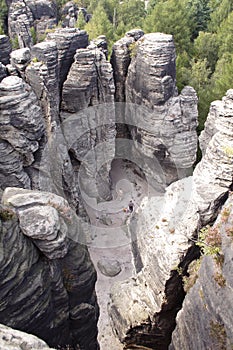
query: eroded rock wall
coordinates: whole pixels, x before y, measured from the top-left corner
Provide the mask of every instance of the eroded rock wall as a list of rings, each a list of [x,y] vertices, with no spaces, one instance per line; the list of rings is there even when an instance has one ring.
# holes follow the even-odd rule
[[[131,230],[137,275],[133,278],[115,286],[111,296],[110,313],[115,330],[127,349],[132,349],[136,346],[144,346],[149,349],[167,349],[171,338],[171,333],[175,325],[175,317],[177,312],[182,305],[184,295],[182,276],[186,274],[189,263],[199,255],[194,242],[198,239],[198,233],[204,225],[213,223],[216,218],[232,187],[232,175],[233,171],[232,154],[233,144],[232,111],[233,103],[231,89],[222,100],[212,104],[218,107],[218,111],[215,115],[215,125],[216,131],[210,139],[203,158],[196,167],[192,177],[175,182],[166,189],[165,196],[154,196],[152,192],[142,205],[140,209],[131,221]],[[184,309],[178,318],[178,329],[174,336],[174,343],[175,349],[186,348],[191,350],[197,348],[195,344],[196,333],[193,333],[191,318],[189,312],[189,304],[191,315],[196,311],[195,304],[200,312],[195,315],[195,328],[207,337],[211,320],[214,329],[219,326],[222,331],[225,322],[225,331],[230,341],[232,336],[229,326],[232,321],[228,311],[223,319],[222,312],[217,311],[220,306],[219,298],[213,297],[211,288],[228,300],[231,295],[230,289],[221,289],[212,278],[213,272],[213,261],[208,257],[202,268],[200,283],[204,286],[206,278],[206,284],[210,286],[210,290],[205,288],[204,298],[210,306],[210,310],[216,309],[210,320],[210,311],[206,317],[208,326],[205,322],[205,316],[201,317],[201,310],[204,302],[200,305],[200,296],[190,305],[194,297],[188,298]],[[231,252],[228,239],[224,244],[223,250],[227,251],[226,259],[222,271],[228,271]],[[223,273],[224,277],[227,281],[225,285],[231,287],[231,275]],[[198,339],[199,349],[204,349],[203,340]],[[190,346],[188,332],[193,334]],[[212,344],[213,339],[208,339],[206,344]],[[199,284],[194,291],[200,290]],[[206,125],[208,131],[208,119]],[[201,324],[197,325],[200,320]]]
[[[98,349],[97,338],[97,330],[98,310],[94,288],[96,280],[96,273],[91,261],[86,247],[78,243],[80,234],[75,223],[75,214],[70,207],[67,201],[62,198],[50,193],[13,188],[8,188],[3,194],[2,201],[3,205],[0,212],[1,238],[1,297],[0,322],[17,329],[36,335],[44,340],[52,347],[71,345],[77,350],[79,345],[83,349]]]
[[[172,337],[172,343],[169,348],[172,350],[185,349],[189,350],[198,349],[231,349],[233,342],[232,322],[233,324],[232,307],[233,294],[232,289],[233,285],[232,264],[233,257],[232,224],[233,217],[232,208],[232,194],[224,206],[212,230],[219,231],[221,239],[221,254],[223,261],[218,263],[217,257],[214,253],[201,259],[200,266],[200,270],[192,270],[188,278],[193,280],[186,296],[181,310],[178,314],[176,320],[176,327]]]
[[[175,48],[172,36],[159,33],[153,33],[145,35],[136,42],[131,54],[132,58],[128,71],[126,82],[126,97],[127,107],[126,115],[132,113],[135,104],[143,106],[147,109],[136,122],[133,120],[130,127],[132,137],[135,142],[135,147],[141,155],[142,159],[145,158],[145,169],[150,164],[158,160],[165,176],[167,185],[181,177],[188,175],[196,158],[197,142],[197,136],[196,132],[198,111],[197,110],[197,96],[195,90],[190,87],[185,87],[178,97],[176,82]]]
[[[81,178],[83,191],[88,197],[108,199],[111,199],[109,172],[115,153],[115,125],[114,94],[115,90],[114,86],[112,69],[103,52],[96,47],[89,47],[85,49],[78,49],[76,53],[75,58],[63,87],[62,101],[61,108],[62,108],[61,119],[64,121],[63,125],[64,133],[69,145],[68,147],[72,152],[73,157],[79,162],[83,164]]]

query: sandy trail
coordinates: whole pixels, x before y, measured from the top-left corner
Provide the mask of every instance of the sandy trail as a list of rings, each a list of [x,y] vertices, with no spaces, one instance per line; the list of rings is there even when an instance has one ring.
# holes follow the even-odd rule
[[[113,162],[113,166],[111,171],[111,175],[113,187],[113,200],[109,202],[103,202],[98,204],[98,211],[92,209],[88,212],[91,222],[94,227],[92,234],[92,240],[89,249],[92,260],[96,268],[98,277],[96,287],[97,296],[100,309],[100,316],[98,325],[100,349],[105,350],[111,349],[118,350],[122,350],[123,346],[116,337],[113,332],[111,327],[107,309],[111,287],[117,281],[124,280],[131,276],[135,273],[133,268],[130,236],[128,232],[128,223],[131,213],[125,213],[123,209],[128,207],[128,203],[132,199],[135,206],[135,211],[139,207],[142,200],[147,193],[147,186],[146,182],[140,175],[140,170],[135,168],[134,164],[118,159]],[[116,277],[109,277],[102,274],[98,268],[97,263],[102,258],[118,260],[121,266],[121,271]]]

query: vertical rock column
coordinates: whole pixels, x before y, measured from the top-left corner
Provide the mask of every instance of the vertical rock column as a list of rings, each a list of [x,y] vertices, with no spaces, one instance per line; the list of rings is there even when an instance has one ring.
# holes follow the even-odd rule
[[[25,169],[30,166],[34,161],[34,153],[38,150],[40,141],[44,134],[45,130],[42,112],[38,104],[37,99],[30,86],[24,82],[21,78],[11,76],[6,78],[1,82],[0,87],[0,143],[1,155],[0,159],[1,165],[1,170],[0,174],[1,180],[0,182],[3,189],[8,186],[15,186],[27,188],[31,188],[31,181]]]
[[[62,102],[62,112],[61,116],[65,121],[63,125],[65,136],[69,145],[68,147],[72,152],[76,160],[81,163],[82,174],[78,174],[81,180],[83,191],[90,197],[107,199],[111,198],[109,179],[109,174],[111,163],[115,153],[115,131],[114,108],[114,88],[113,75],[111,65],[107,62],[104,54],[97,48],[78,49],[75,58],[75,62],[73,63],[63,87]]]
[[[0,62],[1,62],[5,65],[9,64],[10,60],[10,54],[12,49],[11,46],[10,41],[8,36],[4,35],[0,35]]]
[[[60,90],[62,87],[64,82],[67,78],[68,73],[71,66],[74,60],[74,56],[77,49],[82,48],[86,48],[88,44],[88,36],[85,31],[81,31],[75,28],[59,28],[52,32],[47,34],[47,40],[51,40],[56,42],[58,51],[58,68],[60,81]]]
[[[32,87],[36,94],[41,104],[46,120],[48,135],[48,137],[53,127],[57,124],[59,124],[59,85],[58,62],[58,55],[56,43],[52,41],[46,41],[33,46],[31,52],[32,60],[31,64],[27,68],[25,73],[27,80]]]
[[[142,160],[142,166],[146,168],[151,166],[157,160],[159,161],[166,183],[170,183],[189,172],[196,158],[197,142],[196,125],[197,127],[197,96],[193,88],[189,87],[184,88],[179,96],[177,95],[176,80],[175,53],[175,48],[172,36],[159,33],[145,34],[135,45],[126,80],[126,102],[130,104],[134,104],[142,106],[146,111],[136,118],[136,121],[133,117],[127,121],[131,125],[131,134],[135,142],[135,149],[138,149],[138,155]],[[128,104],[128,109],[126,114],[133,116],[133,111],[134,106]],[[146,159],[143,165],[143,158]]]

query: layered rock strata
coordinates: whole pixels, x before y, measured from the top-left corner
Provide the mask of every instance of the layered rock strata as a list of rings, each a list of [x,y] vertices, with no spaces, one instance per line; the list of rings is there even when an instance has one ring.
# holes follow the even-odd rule
[[[96,273],[91,261],[86,247],[78,243],[79,232],[75,223],[75,214],[64,199],[53,194],[44,192],[26,190],[17,188],[7,188],[3,194],[2,201],[4,206],[0,210],[1,246],[1,295],[0,322],[12,327],[35,335],[43,339],[51,346],[74,346],[75,349],[79,349],[79,344],[82,349],[98,349],[98,345],[96,340],[97,332],[98,309],[94,289],[96,278]]]
[[[45,132],[43,116],[36,97],[30,86],[27,84],[19,77],[10,76],[3,79],[0,85],[0,99],[1,117],[0,121],[1,125],[0,132],[1,164],[1,188],[3,189],[8,186],[16,186],[30,188],[31,184],[31,180],[27,173],[27,167],[31,166],[35,159],[34,157],[35,153],[40,147],[40,142]]]
[[[47,34],[47,40],[51,40],[56,42],[57,47],[58,51],[58,68],[60,81],[59,82],[61,87],[66,79],[72,63],[73,63],[76,50],[82,48],[86,48],[88,44],[88,35],[85,31],[74,28],[60,28],[52,32]]]
[[[79,49],[76,53],[75,61],[72,65],[67,79],[64,84],[62,98],[62,111],[61,118],[66,121],[63,125],[64,134],[68,144],[68,149],[72,150],[72,153],[75,159],[82,164],[80,175],[80,185],[83,191],[88,197],[101,198],[107,199],[111,198],[109,178],[109,173],[115,149],[114,91],[113,74],[111,66],[107,61],[103,52],[96,48]]]
[[[27,80],[32,87],[37,96],[37,97],[40,102],[43,112],[45,116],[48,134],[50,134],[52,127],[59,123],[59,105],[60,101],[59,86],[58,56],[58,54],[56,43],[53,41],[45,41],[32,47],[31,54],[32,59],[31,64],[27,66],[25,73]]]
[[[229,90],[223,100],[212,104],[218,107],[218,111],[215,115],[215,123],[216,131],[210,140],[204,156],[195,169],[192,177],[174,182],[166,191],[164,198],[152,195],[144,202],[140,210],[131,223],[131,229],[136,269],[138,273],[136,277],[116,286],[112,292],[110,310],[114,327],[122,342],[130,349],[134,346],[144,346],[149,349],[167,349],[169,344],[172,330],[175,326],[175,319],[176,313],[181,306],[184,295],[181,276],[186,274],[189,263],[196,258],[198,253],[194,243],[198,237],[198,233],[204,225],[213,223],[222,205],[225,201],[232,187],[232,174],[233,170],[232,155],[233,144],[232,111],[233,105],[232,90]],[[174,343],[175,349],[185,348],[194,349],[188,343],[188,336],[189,330],[193,335],[193,345],[196,337],[192,332],[191,320],[189,316],[188,303],[192,300],[188,298],[184,313],[181,314],[177,332],[174,336]],[[214,290],[218,288],[211,278],[213,271],[213,262],[207,259],[203,266],[200,282],[203,286],[206,277],[206,284],[215,284]],[[222,326],[222,322],[226,324],[225,331],[228,337],[232,337],[229,327],[230,321],[225,322],[221,312],[216,311],[212,317],[213,323]],[[198,329],[207,335],[210,326],[206,327],[205,318],[198,314],[195,318],[195,325],[201,320]],[[205,290],[204,296],[212,305],[212,292]],[[228,254],[223,270],[228,269]],[[231,283],[230,277],[226,275],[226,285]],[[208,131],[208,123],[212,121],[209,117],[206,123]],[[201,298],[197,298],[195,305],[199,304]],[[230,294],[225,291],[224,297]],[[192,306],[190,312],[195,312]],[[189,323],[190,328],[184,328]],[[180,335],[181,341],[177,340]]]
[[[56,1],[42,0],[28,0],[26,1],[12,1],[9,7],[8,20],[9,32],[10,36],[13,41],[15,48],[19,48],[30,47],[37,42],[39,42],[45,38],[45,33],[46,29],[50,29],[54,27],[57,23],[57,5]]]
[[[126,33],[125,37],[119,40],[113,45],[111,59],[111,63],[113,67],[115,85],[116,89],[115,94],[115,98],[116,102],[125,102],[125,83],[128,71],[129,64],[134,53],[134,49],[136,44],[136,41],[140,39],[145,33],[141,30],[133,30]]]
[[[197,96],[195,90],[190,87],[185,87],[179,96],[177,95],[176,80],[175,53],[175,48],[172,36],[159,33],[145,34],[134,46],[131,62],[128,71],[126,82],[126,115],[133,115],[134,105],[143,105],[147,110],[135,119],[126,118],[126,123],[130,125],[131,135],[135,142],[135,147],[139,152],[138,156],[142,158],[148,158],[144,165],[145,168],[154,162],[158,161],[162,169],[163,174],[168,184],[180,177],[190,174],[190,170],[196,158],[197,142],[197,136],[196,132],[198,111],[197,110]]]
[[[220,236],[222,262],[218,262],[217,257],[213,251],[212,255],[204,256],[199,263],[201,269],[195,268],[190,272],[188,281],[189,289],[184,301],[182,309],[178,314],[176,320],[176,327],[172,337],[172,343],[169,348],[170,350],[181,349],[232,349],[233,339],[232,325],[233,321],[232,311],[232,302],[233,294],[232,289],[233,285],[232,266],[233,255],[232,234],[232,222],[233,218],[232,205],[232,193],[219,215],[215,225],[212,229]]]
[[[7,65],[10,61],[11,46],[10,41],[8,36],[4,35],[0,35],[0,62],[1,62],[5,65]]]

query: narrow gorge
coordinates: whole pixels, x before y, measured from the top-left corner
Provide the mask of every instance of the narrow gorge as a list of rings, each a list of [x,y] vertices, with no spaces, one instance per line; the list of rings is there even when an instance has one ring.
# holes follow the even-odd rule
[[[60,19],[56,1],[40,0],[8,1],[8,35],[0,35],[0,197],[0,350],[44,350],[50,348],[64,350],[120,350],[127,349],[176,350],[233,349],[233,315],[232,311],[233,289],[232,263],[233,259],[233,160],[233,90],[228,90],[221,100],[212,102],[204,129],[198,138],[198,97],[193,87],[185,86],[179,93],[176,82],[176,52],[173,35],[161,33],[145,33],[140,29],[132,29],[113,45],[109,61],[106,39],[103,35],[90,42],[87,31],[73,27],[73,13],[78,11],[72,1],[63,6],[63,26],[55,27]],[[196,159],[199,144],[202,154],[201,161]],[[133,200],[133,212],[128,209],[129,201]],[[14,49],[15,40],[20,48]]]

